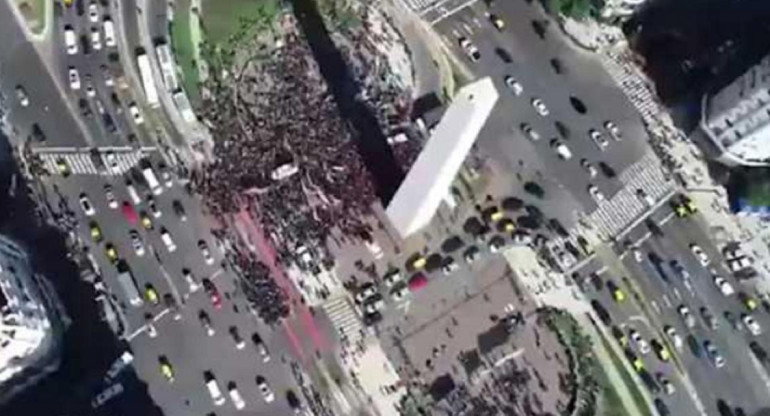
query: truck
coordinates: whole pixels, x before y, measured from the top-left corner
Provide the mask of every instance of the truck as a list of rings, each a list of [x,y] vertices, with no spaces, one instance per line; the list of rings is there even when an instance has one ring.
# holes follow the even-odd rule
[[[125,293],[126,297],[131,305],[135,307],[140,307],[144,304],[135,280],[130,270],[124,261],[120,261],[117,265],[118,274],[117,279]]]
[[[160,106],[159,98],[154,79],[151,70],[149,58],[145,52],[140,50],[136,57],[141,79],[147,102],[151,107],[156,108]]]

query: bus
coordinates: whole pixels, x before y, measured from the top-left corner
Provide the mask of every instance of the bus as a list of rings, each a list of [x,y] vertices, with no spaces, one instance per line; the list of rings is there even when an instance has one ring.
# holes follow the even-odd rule
[[[160,105],[159,98],[154,79],[152,75],[149,58],[146,53],[142,52],[137,53],[137,64],[139,69],[140,75],[148,104],[152,107],[156,108]]]
[[[142,171],[143,176],[148,185],[149,189],[151,190],[154,195],[160,195],[162,192],[164,190],[150,166],[145,166]]]
[[[125,293],[126,297],[131,305],[135,307],[139,307],[143,305],[143,301],[138,289],[137,285],[130,270],[125,262],[121,260],[117,264],[117,269],[118,273],[117,278]]]

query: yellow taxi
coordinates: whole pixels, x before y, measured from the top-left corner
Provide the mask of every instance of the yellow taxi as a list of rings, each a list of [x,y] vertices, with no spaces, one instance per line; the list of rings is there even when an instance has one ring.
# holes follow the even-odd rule
[[[687,216],[688,214],[687,209],[684,205],[678,204],[674,204],[673,208],[677,217],[683,218]]]
[[[73,0],[62,0],[62,2],[65,6],[69,6],[73,4]]]
[[[516,226],[513,220],[509,219],[510,218],[505,218],[502,222],[501,220],[501,225],[504,231],[508,232],[512,232],[516,230]]]
[[[107,243],[105,247],[105,253],[107,257],[112,263],[116,263],[119,259],[117,250],[116,249],[111,243]]]
[[[671,355],[668,349],[661,343],[654,339],[651,342],[656,354],[660,360],[665,362],[670,361]]]
[[[56,161],[56,166],[59,173],[60,174],[65,177],[69,176],[71,174],[71,170],[66,162],[63,158],[57,158]]]
[[[625,354],[627,358],[630,362],[635,370],[638,372],[642,372],[644,369],[644,364],[641,358],[640,358],[634,354],[631,350],[627,349],[626,348],[625,353]]]
[[[613,325],[612,330],[613,335],[622,348],[624,348],[628,347],[629,342],[627,337],[623,331],[618,327]]]
[[[142,225],[145,229],[149,230],[153,228],[153,224],[151,219],[148,214],[144,211],[143,210],[140,214],[140,221]]]
[[[498,30],[504,30],[505,26],[505,24],[503,20],[498,16],[492,14],[489,18],[493,26]]]
[[[693,214],[698,212],[698,208],[692,200],[692,199],[687,196],[683,195],[682,198],[682,202],[683,204],[690,213]]]
[[[749,295],[744,292],[740,292],[739,295],[740,300],[749,311],[753,311],[758,307],[758,303],[756,299]]]
[[[614,300],[619,303],[619,302],[623,302],[626,298],[626,296],[622,289],[619,288],[612,280],[608,280],[607,282],[607,286],[611,293]]]
[[[424,256],[419,256],[413,260],[411,264],[412,268],[415,270],[420,270],[426,266],[427,260]]]
[[[157,292],[151,284],[147,284],[145,287],[145,294],[146,300],[150,303],[156,306],[159,302],[159,297]]]
[[[159,357],[160,370],[162,375],[166,378],[168,382],[174,382],[174,369],[164,356]]]
[[[91,222],[90,225],[90,234],[93,241],[98,243],[98,242],[102,241],[103,237],[101,230],[99,226],[96,222]]]

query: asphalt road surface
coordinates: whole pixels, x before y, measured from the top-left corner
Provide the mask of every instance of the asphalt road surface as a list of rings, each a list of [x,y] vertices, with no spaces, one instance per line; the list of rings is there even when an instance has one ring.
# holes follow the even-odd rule
[[[717,414],[716,402],[721,399],[733,405],[742,407],[748,414],[767,407],[770,378],[749,350],[748,343],[754,339],[764,346],[770,345],[767,333],[770,323],[770,317],[761,307],[751,314],[764,331],[760,336],[751,336],[746,329],[736,330],[723,314],[728,311],[736,318],[749,312],[736,295],[724,296],[712,281],[714,273],[726,278],[737,292],[751,293],[750,288],[733,279],[722,263],[722,258],[704,229],[698,216],[681,220],[671,216],[671,210],[666,205],[652,216],[662,223],[663,237],[652,236],[643,224],[629,234],[629,240],[640,247],[643,257],[641,262],[637,262],[633,255],[627,254],[623,256],[623,265],[611,265],[600,275],[605,282],[604,288],[598,291],[587,282],[590,297],[599,300],[610,312],[614,324],[627,330],[629,326],[635,327],[645,339],[669,340],[663,333],[664,325],[672,325],[685,342],[676,353],[697,393],[697,399],[686,399],[685,390],[675,377],[679,374],[671,363],[664,364],[655,358],[653,352],[643,359],[650,372],[664,371],[678,388],[674,396],[663,398],[676,414],[693,414],[698,400],[709,414]],[[727,360],[723,368],[716,368],[703,351],[698,358],[690,348],[687,339],[690,334],[702,348],[704,341],[710,340]],[[606,286],[607,279],[612,280],[629,295],[625,302],[615,302]],[[694,243],[704,248],[712,262],[705,269],[692,253],[690,247]],[[697,324],[689,331],[677,310],[680,305],[687,305]],[[709,329],[699,310],[706,306],[719,323],[716,330]],[[680,262],[691,275],[687,284],[668,264],[672,260]],[[624,276],[631,276],[633,287],[640,288],[642,295],[641,303],[633,301],[633,291],[624,280]],[[651,262],[650,253],[659,256],[663,264],[664,278]],[[590,267],[580,271],[583,277],[592,271]]]

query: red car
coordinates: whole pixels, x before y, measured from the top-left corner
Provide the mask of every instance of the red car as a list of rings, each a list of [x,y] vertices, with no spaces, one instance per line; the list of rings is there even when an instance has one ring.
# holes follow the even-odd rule
[[[415,292],[428,285],[428,281],[425,275],[421,273],[418,273],[411,278],[408,282],[408,287],[411,292]]]
[[[204,289],[210,298],[213,305],[216,309],[221,309],[222,303],[221,296],[217,288],[212,281],[207,278],[203,278],[202,282]]]
[[[128,201],[124,201],[122,205],[122,212],[125,217],[130,224],[136,224],[138,221],[138,217],[137,213],[132,205]]]

